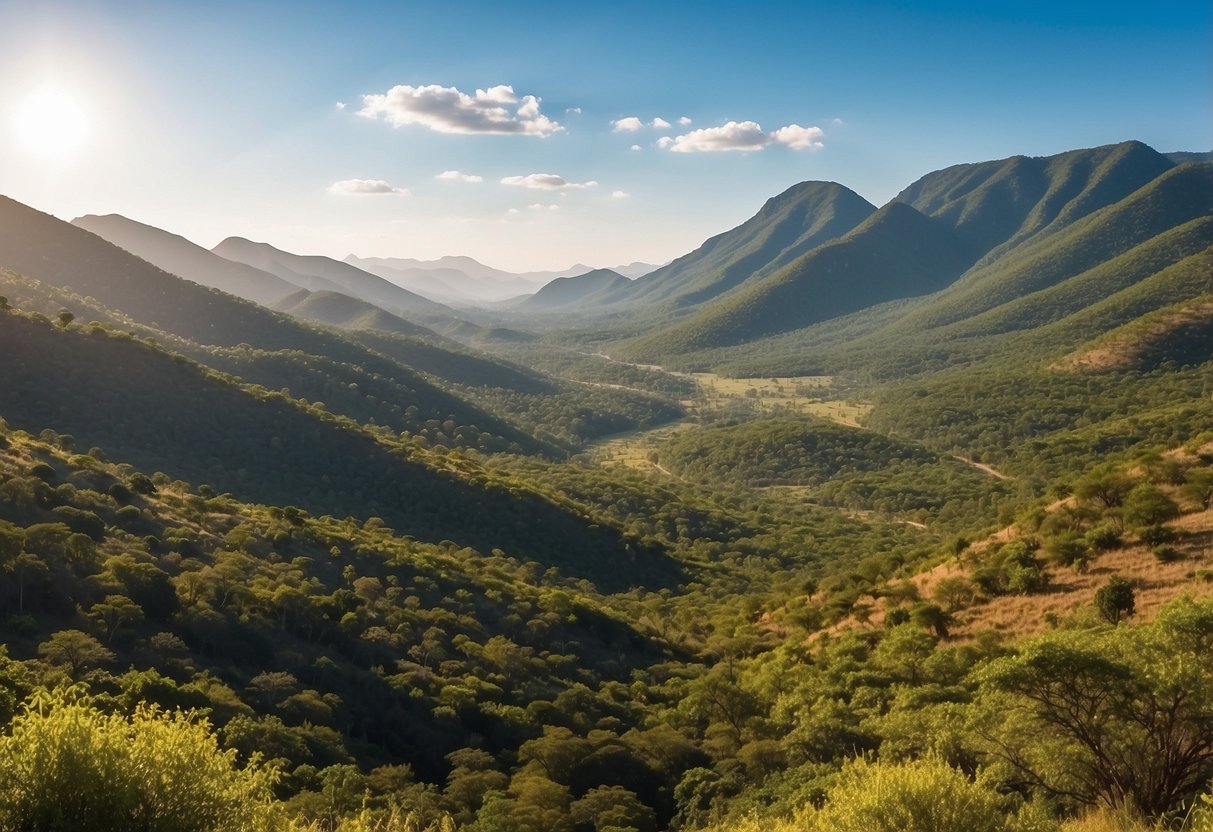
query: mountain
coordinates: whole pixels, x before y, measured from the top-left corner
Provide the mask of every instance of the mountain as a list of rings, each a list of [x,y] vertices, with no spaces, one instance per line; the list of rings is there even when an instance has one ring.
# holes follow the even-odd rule
[[[956,229],[979,253],[991,259],[1037,235],[1054,231],[1124,198],[1174,166],[1173,162],[1141,142],[1129,142],[1035,158],[1018,156],[998,161],[959,165],[925,175],[898,194],[894,201],[904,202]]]
[[[843,239],[813,249],[765,279],[707,305],[689,319],[669,329],[629,345],[628,354],[642,357],[667,352],[684,352],[739,343],[821,322],[892,300],[929,293],[950,284],[972,261],[966,246],[956,233],[907,205],[895,202],[885,206]]]
[[[388,312],[382,308],[345,294],[334,292],[296,289],[294,293],[273,304],[272,308],[299,318],[351,330],[377,330],[408,335],[427,335],[437,337],[431,330]]]
[[[730,372],[759,372],[766,374],[858,365],[898,368],[968,360],[1015,348],[1012,333],[1047,326],[1119,293],[1209,246],[1211,204],[1207,165],[1180,166],[1137,141],[1036,158],[1021,157],[953,167],[925,175],[880,211],[902,204],[931,221],[914,244],[905,228],[872,226],[858,229],[839,243],[820,247],[784,270],[700,308],[694,316],[655,335],[633,340],[623,353],[648,359],[732,346],[727,358]],[[843,270],[847,278],[833,281],[826,302],[808,303],[807,289],[826,264],[842,256],[841,243],[856,255],[849,267],[882,262],[892,280],[876,289],[871,278]],[[900,264],[894,251],[904,244],[907,258]],[[901,232],[904,242],[884,238],[888,232]],[[1125,315],[1141,305],[1125,300]],[[1075,338],[1055,328],[1051,338]],[[880,305],[900,298],[898,306]]]
[[[565,270],[513,273],[493,268],[465,256],[450,256],[428,261],[405,258],[361,258],[351,254],[343,261],[431,299],[456,303],[474,303],[495,302],[532,294],[552,280],[584,274],[594,270],[588,266],[577,264]],[[648,273],[659,267],[646,263],[635,262],[612,269],[625,277],[634,278]]]
[[[89,215],[76,218],[72,224],[91,232],[170,273],[257,303],[268,306],[299,290],[298,286],[268,272],[222,258],[178,235],[114,214],[101,216]]]
[[[277,249],[265,243],[259,243],[236,237],[229,237],[212,249],[218,256],[262,269],[298,286],[314,290],[334,290],[382,307],[390,312],[416,315],[441,316],[453,314],[453,310],[400,287],[383,278],[342,262],[327,257],[298,255]]]
[[[6,198],[0,198],[0,266],[27,277],[0,272],[0,292],[15,304],[52,316],[64,308],[84,320],[96,320],[172,346],[173,350],[213,368],[272,390],[289,389],[291,396],[327,404],[334,413],[412,433],[428,432],[431,441],[450,446],[475,447],[482,444],[528,452],[557,452],[551,447],[420,375],[452,368],[452,383],[495,378],[508,389],[544,387],[535,373],[519,377],[519,368],[476,354],[418,328],[432,343],[423,347],[398,335],[408,325],[402,321],[382,333],[364,332],[360,336],[380,335],[375,347],[286,315],[172,275],[85,230]],[[334,307],[353,306],[365,312],[376,308],[339,296]],[[417,356],[424,365],[415,369],[406,362]]]
[[[705,302],[747,281],[763,279],[818,245],[843,236],[868,218],[876,209],[859,195],[840,185],[828,182],[803,182],[768,200],[756,215],[738,227],[710,239],[694,251],[620,288],[611,297],[617,303],[668,303],[687,306]]]
[[[487,267],[468,257],[444,257],[437,261],[421,261],[402,258],[360,258],[350,255],[345,262],[429,298],[459,303],[495,301],[535,291],[543,283],[542,279],[512,274]]]
[[[1198,152],[1186,151],[1177,151],[1163,154],[1169,159],[1177,164],[1182,164],[1190,162],[1204,162],[1213,161],[1213,151]]]
[[[629,279],[610,269],[598,269],[578,276],[558,278],[545,285],[537,292],[518,303],[517,308],[532,311],[553,311],[569,307],[582,307],[588,304],[598,304],[618,291],[626,291],[626,287],[632,283]]]

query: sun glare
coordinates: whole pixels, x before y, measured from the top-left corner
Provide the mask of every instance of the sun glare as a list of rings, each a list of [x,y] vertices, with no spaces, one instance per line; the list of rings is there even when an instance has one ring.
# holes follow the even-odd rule
[[[85,111],[71,94],[59,87],[46,86],[31,93],[17,109],[14,115],[14,126],[18,139],[31,152],[50,158],[61,158],[71,155],[84,141],[88,132],[88,121]]]

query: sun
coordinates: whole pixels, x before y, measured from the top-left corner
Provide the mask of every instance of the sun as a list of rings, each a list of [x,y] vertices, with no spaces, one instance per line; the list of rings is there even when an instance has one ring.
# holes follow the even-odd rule
[[[14,114],[13,125],[18,139],[30,152],[49,158],[64,158],[73,154],[83,143],[87,137],[89,125],[85,110],[71,94],[60,87],[48,85],[34,91],[19,105]]]

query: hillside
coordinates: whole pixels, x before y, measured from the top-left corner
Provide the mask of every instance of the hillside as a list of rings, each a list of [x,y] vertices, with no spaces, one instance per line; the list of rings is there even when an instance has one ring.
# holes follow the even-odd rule
[[[888,301],[930,293],[951,283],[971,261],[971,254],[952,231],[902,203],[890,203],[841,240],[816,248],[762,281],[711,304],[691,318],[666,331],[626,346],[627,355],[648,357],[740,343],[824,321]]]
[[[104,216],[88,215],[76,218],[72,223],[151,263],[166,272],[269,307],[286,297],[299,291],[299,287],[267,272],[222,258],[178,235],[114,214]]]
[[[383,278],[342,262],[321,256],[304,256],[283,251],[264,243],[259,243],[236,237],[229,237],[215,247],[212,252],[226,259],[246,264],[274,274],[291,283],[315,291],[330,290],[349,295],[395,313],[418,316],[442,316],[454,314],[452,310],[400,287]]]
[[[889,378],[966,363],[1063,354],[1110,327],[1129,323],[1138,315],[1200,293],[1198,257],[1213,243],[1213,205],[1208,197],[1213,181],[1208,164],[1173,166],[1127,196],[1072,221],[1055,219],[1014,246],[999,245],[943,290],[904,302],[859,309],[840,319],[804,325],[783,335],[761,337],[770,328],[761,324],[729,349],[709,348],[729,341],[704,334],[733,313],[727,298],[697,315],[696,326],[671,332],[668,341],[640,341],[650,359],[669,360],[676,351],[687,352],[686,363],[720,367],[732,373],[768,375],[855,371]],[[1121,169],[1114,162],[1153,157],[1132,145],[1105,149],[1110,171]],[[1085,190],[1106,193],[1109,188],[1099,185]]]
[[[994,258],[1033,236],[1062,228],[1099,209],[1123,199],[1173,167],[1174,163],[1144,144],[1130,141],[1121,144],[1073,151],[1049,157],[1014,157],[1004,160],[951,167],[922,177],[895,197],[957,230],[978,251]]]
[[[9,424],[35,433],[49,427],[147,471],[163,471],[171,477],[208,485],[248,501],[299,506],[317,514],[381,518],[402,533],[433,542],[449,539],[486,553],[494,548],[581,569],[610,585],[649,568],[668,569],[660,553],[634,546],[611,529],[592,528],[576,507],[556,504],[537,494],[486,477],[477,466],[403,446],[279,395],[251,389],[124,335],[92,328],[64,331],[44,320],[8,313],[0,338],[10,368],[0,398],[0,411]]]
[[[836,183],[822,182],[803,182],[768,200],[756,215],[738,227],[710,239],[694,251],[640,278],[613,294],[614,302],[650,304],[669,301],[681,307],[703,303],[747,281],[769,275],[818,245],[843,236],[869,217],[877,209],[852,191]]]
[[[599,269],[572,277],[557,278],[517,304],[518,309],[529,311],[555,311],[570,307],[584,308],[605,302],[615,294],[626,292],[632,281],[609,269]]]
[[[386,311],[382,308],[342,293],[297,289],[292,293],[269,305],[276,310],[309,321],[355,331],[374,330],[407,335],[422,335],[437,336],[431,330]]]

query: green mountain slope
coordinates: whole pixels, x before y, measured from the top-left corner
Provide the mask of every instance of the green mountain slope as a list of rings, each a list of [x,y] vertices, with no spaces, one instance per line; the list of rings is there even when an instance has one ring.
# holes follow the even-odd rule
[[[428,333],[437,344],[422,345],[399,336],[372,338],[361,344],[337,334],[169,274],[86,231],[10,200],[0,204],[0,265],[27,272],[39,282],[15,275],[0,278],[0,286],[18,304],[52,315],[68,308],[82,320],[107,322],[172,345],[173,350],[272,390],[290,388],[294,396],[332,403],[335,412],[361,420],[380,406],[370,400],[364,375],[376,376],[393,387],[382,406],[417,414],[421,421],[398,427],[416,433],[433,418],[501,438],[501,446],[530,452],[555,450],[420,376],[417,370],[439,376],[448,369],[456,385],[496,378],[505,387],[543,388],[539,378]],[[433,431],[441,444],[466,445],[446,430]],[[332,389],[347,391],[335,399]],[[423,364],[413,369],[410,358]],[[367,309],[360,300],[349,303]],[[478,438],[470,446],[484,446]]]
[[[89,231],[167,272],[197,283],[267,306],[299,291],[299,287],[270,273],[222,258],[182,237],[116,214],[103,216],[89,215],[76,218],[71,224]]]
[[[215,254],[230,260],[244,263],[274,274],[287,281],[316,290],[335,287],[340,292],[384,308],[390,312],[418,315],[454,315],[453,310],[398,286],[382,278],[343,262],[320,256],[305,256],[283,251],[264,243],[259,243],[236,237],[229,237],[212,249]],[[326,283],[319,285],[308,285],[312,278],[319,278]]]
[[[1213,164],[1193,165],[1172,168],[1131,195],[1064,228],[1044,234],[995,260],[975,267],[933,303],[896,324],[898,331],[922,331],[967,319],[1019,297],[1048,288],[1122,254],[1178,226],[1213,214]]]
[[[282,298],[271,306],[277,310],[305,320],[351,330],[375,330],[407,335],[435,335],[431,330],[386,311],[382,308],[346,294],[334,292],[297,289],[294,293]]]
[[[658,335],[638,340],[625,348],[630,356],[650,357],[739,343],[813,324],[891,300],[925,294],[950,284],[972,260],[954,232],[903,203],[890,203],[841,240],[811,251],[768,278],[710,305],[690,319]]]
[[[188,361],[118,333],[92,328],[59,329],[45,320],[9,312],[0,328],[0,348],[6,359],[0,394],[0,414],[10,425],[34,432],[48,428],[73,435],[82,446],[93,446],[144,469],[207,485],[250,501],[302,507],[316,514],[381,518],[401,533],[432,542],[447,540],[487,553],[496,547],[520,557],[565,567],[615,589],[635,582],[672,580],[677,571],[659,552],[624,539],[617,530],[595,525],[577,505],[556,502],[526,487],[488,475],[471,462],[441,454],[427,454],[383,436],[377,438],[354,424],[281,396],[248,389]]]
[[[803,182],[770,199],[755,216],[738,227],[710,239],[696,250],[638,279],[613,295],[616,302],[654,303],[671,300],[681,306],[702,303],[744,282],[771,274],[818,245],[843,236],[868,218],[877,209],[853,191],[833,182]]]
[[[555,311],[569,307],[580,308],[605,302],[613,295],[626,292],[632,281],[609,269],[598,269],[575,277],[557,278],[517,304],[518,309],[528,311]]]
[[[1037,158],[1017,156],[1005,160],[956,166],[923,176],[895,198],[953,227],[981,253],[994,257],[1036,235],[1063,227],[1124,198],[1174,166],[1170,160],[1140,142],[1129,142]]]

